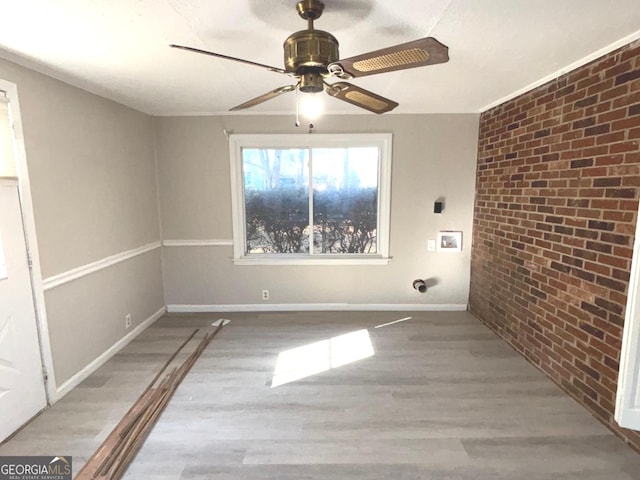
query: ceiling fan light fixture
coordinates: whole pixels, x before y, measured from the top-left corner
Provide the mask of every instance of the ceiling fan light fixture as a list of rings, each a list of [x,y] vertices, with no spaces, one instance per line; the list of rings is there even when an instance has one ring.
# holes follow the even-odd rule
[[[301,117],[308,121],[313,121],[320,117],[324,112],[324,105],[323,96],[318,93],[304,93],[302,92],[298,94],[297,99],[298,104],[297,107]]]

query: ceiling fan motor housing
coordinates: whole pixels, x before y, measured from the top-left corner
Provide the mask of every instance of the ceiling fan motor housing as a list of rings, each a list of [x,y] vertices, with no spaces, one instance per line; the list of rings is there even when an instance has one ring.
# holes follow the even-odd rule
[[[339,44],[336,38],[328,32],[313,29],[309,29],[294,33],[287,38],[284,43],[284,53],[285,67],[286,71],[298,75],[302,75],[309,72],[314,72],[324,76],[328,75],[327,68],[328,65],[339,60]]]

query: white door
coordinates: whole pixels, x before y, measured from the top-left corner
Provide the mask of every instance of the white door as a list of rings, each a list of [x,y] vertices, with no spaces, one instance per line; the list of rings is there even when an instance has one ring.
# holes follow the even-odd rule
[[[623,427],[640,431],[640,219],[637,219],[636,231],[628,294],[623,336],[622,342],[615,417],[616,421]]]
[[[25,423],[46,406],[46,399],[31,283],[18,189],[18,180],[0,179],[0,413],[0,442]]]

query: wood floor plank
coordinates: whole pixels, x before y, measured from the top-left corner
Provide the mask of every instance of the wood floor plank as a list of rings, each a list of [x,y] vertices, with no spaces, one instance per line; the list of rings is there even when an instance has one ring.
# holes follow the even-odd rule
[[[124,479],[193,480],[287,479],[502,480],[640,480],[640,457],[467,312],[273,312],[164,316],[83,383],[0,448],[0,455],[73,454],[76,472],[124,414],[161,365],[194,328],[202,328],[221,317],[231,319],[211,348],[205,350],[177,391],[125,475]],[[302,352],[310,344],[309,357],[295,356],[294,370],[306,363],[314,364],[316,373],[276,387],[270,387],[281,352]],[[340,353],[340,339],[365,330],[374,354],[334,368],[321,351],[353,358],[356,345]],[[379,328],[374,327],[408,317],[412,319]]]

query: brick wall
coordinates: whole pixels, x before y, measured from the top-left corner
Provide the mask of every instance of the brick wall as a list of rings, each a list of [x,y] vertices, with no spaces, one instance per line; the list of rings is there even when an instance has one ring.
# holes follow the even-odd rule
[[[481,115],[471,270],[470,310],[529,360],[635,448],[640,450],[640,434],[619,428],[613,419],[620,349],[640,188],[640,40],[486,112]]]

